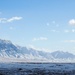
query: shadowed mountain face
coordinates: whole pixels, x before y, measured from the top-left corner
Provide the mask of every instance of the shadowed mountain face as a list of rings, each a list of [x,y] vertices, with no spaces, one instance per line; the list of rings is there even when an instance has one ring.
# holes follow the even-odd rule
[[[49,60],[62,59],[71,59],[75,58],[75,55],[72,54],[67,52],[59,51],[52,52],[52,53],[40,51],[35,50],[32,48],[28,48],[14,45],[11,41],[5,40],[1,40],[0,38],[0,57],[2,57],[9,58],[7,57],[12,58],[23,58],[28,59],[41,60]]]

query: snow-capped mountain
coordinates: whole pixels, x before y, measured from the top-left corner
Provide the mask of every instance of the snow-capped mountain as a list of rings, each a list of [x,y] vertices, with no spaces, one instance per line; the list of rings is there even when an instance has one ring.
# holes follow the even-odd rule
[[[56,52],[52,52],[51,55],[55,58],[57,58],[62,59],[60,58],[64,59],[65,57],[65,59],[70,58],[75,58],[75,55],[72,54],[68,52],[58,51],[54,51]]]
[[[0,58],[17,58],[21,59],[19,58],[23,59],[27,59],[30,60],[28,59],[39,60],[50,60],[54,61],[52,60],[65,59],[75,59],[75,55],[72,54],[67,52],[60,51],[56,51],[51,53],[42,51],[38,51],[32,48],[28,48],[14,45],[11,41],[7,40],[4,40],[0,39]]]

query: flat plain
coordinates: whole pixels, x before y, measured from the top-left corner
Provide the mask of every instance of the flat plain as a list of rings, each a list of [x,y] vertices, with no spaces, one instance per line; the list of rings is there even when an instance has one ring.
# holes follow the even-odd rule
[[[75,75],[75,63],[24,63],[18,62],[20,63],[17,62],[15,63],[0,63],[0,75]]]

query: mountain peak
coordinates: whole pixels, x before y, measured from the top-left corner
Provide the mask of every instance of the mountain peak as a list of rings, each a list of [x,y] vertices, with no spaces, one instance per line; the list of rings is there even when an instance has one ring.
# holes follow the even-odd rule
[[[0,43],[7,43],[5,44],[13,43],[9,40],[6,40],[0,39]]]
[[[52,52],[51,55],[56,58],[75,58],[75,54],[74,56],[72,53],[60,51],[54,51],[56,52]]]
[[[74,58],[75,60],[75,55],[72,54],[68,52],[58,51],[52,52],[52,53],[41,51],[43,50],[39,51],[35,50],[34,48],[30,48],[18,46],[14,45],[11,41],[7,40],[4,40],[0,39],[0,57],[2,57],[7,58],[7,57],[11,58],[15,57],[13,58],[21,58],[19,59],[24,58],[25,61],[25,59],[30,60],[44,60],[53,61],[54,59],[54,62],[57,58],[57,60],[60,59],[67,59],[65,60],[69,59],[73,59]]]

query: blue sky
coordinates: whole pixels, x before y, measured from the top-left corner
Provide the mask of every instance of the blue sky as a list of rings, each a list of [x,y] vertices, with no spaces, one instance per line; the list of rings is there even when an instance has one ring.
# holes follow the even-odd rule
[[[54,51],[58,50],[63,51],[67,51],[73,53],[75,52],[75,9],[75,0],[10,0],[0,0],[0,38],[3,39],[10,40],[14,43],[23,46],[28,46],[38,49],[42,49],[44,51]]]

